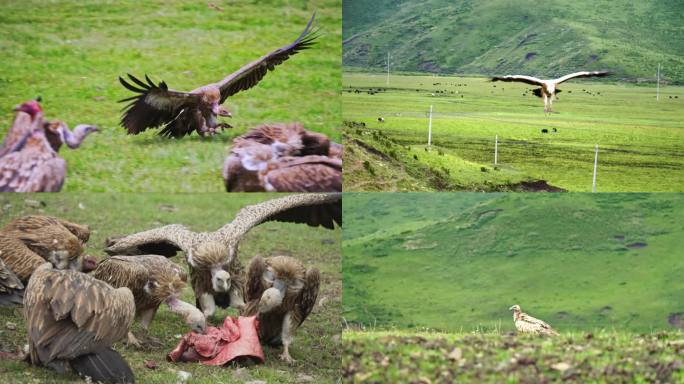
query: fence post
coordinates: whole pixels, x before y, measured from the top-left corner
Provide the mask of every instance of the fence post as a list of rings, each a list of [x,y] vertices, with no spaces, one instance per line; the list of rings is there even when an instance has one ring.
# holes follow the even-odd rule
[[[498,135],[496,135],[495,138],[495,143],[494,160],[494,165],[496,166],[498,163]]]
[[[598,150],[598,144],[596,144],[595,147],[595,153],[594,168],[593,173],[592,188],[592,192],[596,192],[596,184],[597,170]]]
[[[429,117],[429,123],[428,142],[428,147],[432,146],[431,145],[431,137],[432,119],[432,115],[433,107],[431,104],[430,108]]]

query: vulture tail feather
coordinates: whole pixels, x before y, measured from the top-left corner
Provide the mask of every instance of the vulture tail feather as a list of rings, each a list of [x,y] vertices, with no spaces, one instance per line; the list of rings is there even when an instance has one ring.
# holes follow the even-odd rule
[[[134,76],[130,74],[128,74],[128,76],[130,79],[132,81],[140,87],[145,90],[149,90],[151,85],[153,87],[154,85],[152,84],[150,85],[146,84]],[[149,83],[149,79],[146,74],[145,77],[148,81]]]
[[[129,83],[121,77],[119,77],[119,80],[122,85],[126,88],[134,92],[139,93],[145,93],[145,89],[140,89],[135,87]]]
[[[114,350],[109,348],[105,348],[96,352],[80,356],[70,361],[71,366],[81,377],[90,377],[93,382],[116,383],[135,383],[134,375],[130,367],[120,354]]]
[[[23,305],[23,290],[21,291],[16,291],[9,294],[4,295],[0,295],[0,307],[10,307],[19,306]]]

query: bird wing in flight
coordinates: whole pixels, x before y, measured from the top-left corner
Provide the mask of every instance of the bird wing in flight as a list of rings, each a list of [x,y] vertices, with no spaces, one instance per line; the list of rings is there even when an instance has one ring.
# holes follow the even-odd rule
[[[108,239],[105,252],[110,255],[132,255],[155,254],[170,257],[175,256],[177,251],[182,251],[186,253],[191,245],[191,239],[196,235],[180,224],[175,224],[136,233],[122,237]]]
[[[276,221],[302,223],[315,227],[320,226],[330,229],[334,229],[334,223],[342,226],[341,193],[309,193],[307,194],[296,194],[270,200],[257,204],[244,207],[237,214],[232,222],[225,225],[216,233],[227,241],[233,241],[241,239],[252,228],[266,221]]]
[[[149,128],[155,128],[173,121],[185,108],[199,104],[200,100],[200,95],[193,93],[172,90],[162,81],[155,85],[146,74],[146,83],[129,74],[128,76],[132,84],[119,76],[119,80],[124,87],[139,94],[119,101],[123,102],[131,101],[124,109],[124,113],[121,119],[121,125],[127,129],[129,134],[137,134]]]
[[[315,13],[313,14],[304,30],[296,40],[292,43],[282,47],[244,66],[237,71],[231,74],[216,84],[220,89],[221,96],[220,103],[222,103],[230,96],[254,86],[264,77],[269,70],[274,70],[276,66],[281,64],[291,56],[302,50],[310,48],[317,37],[316,32],[312,27],[315,17]]]
[[[588,77],[604,77],[610,75],[610,72],[604,71],[579,71],[581,72],[572,73],[556,79],[553,81],[557,84],[564,82],[573,78]]]
[[[518,82],[522,82],[527,84],[540,86],[543,85],[542,80],[531,76],[517,75],[507,75],[509,76],[497,77],[492,77],[492,81]]]

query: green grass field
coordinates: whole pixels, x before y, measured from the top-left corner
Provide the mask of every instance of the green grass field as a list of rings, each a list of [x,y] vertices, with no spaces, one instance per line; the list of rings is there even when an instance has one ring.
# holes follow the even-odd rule
[[[388,383],[392,382],[433,383],[471,382],[476,383],[539,383],[558,382],[599,383],[684,383],[684,335],[680,332],[637,334],[626,332],[593,332],[566,334],[556,338],[545,339],[537,337],[490,333],[464,333],[444,334],[428,332],[366,332],[344,331],[343,382],[356,383]]]
[[[209,7],[206,2],[145,0],[105,1],[17,1],[1,0],[0,5],[0,52],[3,64],[0,68],[0,137],[4,136],[13,119],[12,106],[41,94],[46,118],[64,120],[72,127],[80,123],[97,124],[103,131],[90,137],[76,152],[64,148],[60,153],[69,163],[64,191],[165,192],[223,192],[221,172],[224,157],[233,137],[261,123],[291,121],[301,121],[306,128],[327,134],[336,141],[340,140],[341,0],[295,1],[212,1],[224,11]],[[127,136],[119,124],[121,104],[116,101],[131,96],[118,82],[118,76],[131,73],[140,77],[148,73],[155,81],[164,80],[172,89],[189,90],[218,80],[265,54],[294,40],[301,32],[315,10],[320,30],[319,42],[313,49],[299,53],[267,75],[258,86],[231,97],[225,104],[234,114],[228,121],[236,128],[212,138],[202,139],[195,135],[179,140],[161,139],[152,131],[136,136]]]
[[[554,105],[555,113],[545,117],[542,100],[525,91],[532,88],[523,84],[488,82],[485,78],[413,76],[392,76],[387,88],[385,76],[345,72],[343,76],[343,118],[348,124],[345,133],[348,146],[345,167],[345,191],[437,190],[505,191],[518,190],[521,182],[545,180],[549,185],[570,191],[591,191],[595,143],[599,145],[597,192],[642,192],[681,191],[684,184],[684,88],[672,86],[662,87],[660,101],[656,103],[654,87],[590,81],[567,82],[560,87],[563,91]],[[430,105],[434,107],[432,149],[427,151],[428,122],[427,115]],[[499,142],[498,165],[494,166],[494,144],[497,134]],[[385,123],[377,122],[378,117],[384,117]],[[367,93],[372,88],[376,94]]]
[[[495,194],[464,193],[345,193],[344,208],[345,225],[343,247],[343,316],[348,324],[374,329],[433,329],[450,332],[491,331],[515,331],[509,306],[519,304],[525,312],[548,322],[562,334],[602,329],[639,333],[675,329],[667,322],[670,314],[684,312],[684,266],[683,262],[684,225],[680,219],[684,211],[684,197],[679,194],[536,194],[499,193]]]
[[[319,268],[322,275],[319,303],[297,333],[290,351],[296,362],[292,367],[277,359],[281,349],[265,347],[266,364],[243,368],[231,366],[221,367],[208,367],[193,363],[168,363],[164,357],[178,342],[177,336],[188,331],[182,320],[162,306],[150,328],[150,334],[165,343],[161,349],[137,350],[118,343],[114,347],[124,355],[134,372],[138,383],[163,383],[176,382],[177,370],[192,372],[191,383],[238,383],[260,380],[270,383],[313,382],[336,382],[339,376],[340,356],[341,257],[340,252],[341,232],[339,228],[333,231],[286,223],[265,223],[252,230],[241,243],[240,258],[245,266],[253,256],[289,255],[300,259],[307,265]],[[173,223],[182,223],[194,230],[214,230],[229,221],[242,206],[273,198],[277,194],[204,194],[200,195],[124,194],[83,194],[64,193],[54,194],[0,196],[0,226],[14,217],[26,214],[48,214],[91,226],[92,233],[87,252],[102,259],[105,237],[120,235]],[[78,380],[76,376],[60,377],[45,368],[31,367],[20,361],[0,360],[0,383],[68,382]],[[26,333],[20,310],[0,309],[0,351],[14,351],[26,343]],[[189,286],[184,289],[183,299],[194,304],[193,290]],[[215,317],[220,320],[226,315],[237,315],[234,310],[220,310]],[[154,360],[159,367],[155,370],[144,367],[144,360]],[[173,258],[176,263],[185,266],[183,255]],[[17,324],[16,330],[7,329],[7,321]],[[136,321],[132,330],[141,332],[140,324]],[[45,206],[35,207],[35,201],[43,202]]]

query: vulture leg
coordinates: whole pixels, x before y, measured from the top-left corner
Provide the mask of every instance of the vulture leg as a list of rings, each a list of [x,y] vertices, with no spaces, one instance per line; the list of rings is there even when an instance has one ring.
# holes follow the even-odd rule
[[[281,338],[282,343],[283,347],[283,351],[279,358],[289,364],[292,364],[296,361],[289,355],[289,345],[292,343],[295,331],[298,326],[297,322],[293,318],[293,314],[291,310],[284,317],[282,325]]]
[[[544,105],[544,110],[545,114],[549,113],[549,97],[548,97],[545,92],[543,95]]]
[[[144,331],[144,334],[138,338],[143,339],[141,343],[143,345],[138,345],[138,347],[160,348],[164,345],[160,340],[156,338],[149,335],[149,327],[152,321],[155,316],[157,308],[153,308],[143,311],[140,315],[140,319],[141,325]],[[135,339],[139,342],[141,340]]]
[[[211,293],[203,293],[199,299],[200,308],[207,319],[211,317],[215,313],[216,309],[216,305],[214,297]]]
[[[126,341],[127,346],[131,346],[131,345],[137,348],[141,348],[142,346],[142,344],[141,343],[133,333],[132,331],[129,331],[127,335],[127,343]]]
[[[230,302],[230,306],[236,309],[242,313],[246,306],[243,294],[240,289],[232,288],[231,288],[229,292]]]

